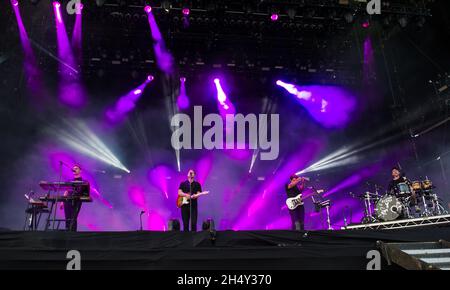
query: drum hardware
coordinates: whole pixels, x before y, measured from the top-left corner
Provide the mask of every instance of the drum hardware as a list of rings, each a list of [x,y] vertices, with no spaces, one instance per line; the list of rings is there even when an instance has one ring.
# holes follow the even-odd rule
[[[430,216],[430,211],[429,213],[428,207],[425,196],[425,194],[422,194],[422,203],[423,201],[424,213],[423,211],[422,216],[426,216],[424,217]]]
[[[374,211],[372,207],[372,202],[376,203],[379,199],[380,198],[377,192],[376,193],[366,192],[366,193],[362,195],[358,195],[358,196],[351,192],[349,193],[352,197],[360,199],[364,201],[364,216],[362,220],[362,223],[373,223],[378,221],[376,217],[374,215]]]
[[[408,197],[400,198],[400,201],[403,205],[403,213],[405,217],[410,219],[415,217],[411,214],[410,209],[411,202],[411,198],[409,195]]]
[[[364,196],[365,208],[365,213],[366,213],[365,217],[367,218],[366,221],[367,222],[376,222],[377,220],[373,215],[372,204],[373,196],[374,195],[369,192],[366,192]],[[378,200],[378,195],[377,198]]]
[[[441,205],[440,200],[440,199],[436,193],[432,193],[430,196],[431,201],[432,205],[432,210],[431,215],[437,216],[435,215],[441,215],[448,214],[448,211]]]
[[[344,227],[346,227],[350,224],[349,223],[347,219],[347,215],[349,217],[350,223],[351,225],[352,221],[352,217],[351,210],[349,207],[350,206],[345,206],[343,215],[343,219]]]

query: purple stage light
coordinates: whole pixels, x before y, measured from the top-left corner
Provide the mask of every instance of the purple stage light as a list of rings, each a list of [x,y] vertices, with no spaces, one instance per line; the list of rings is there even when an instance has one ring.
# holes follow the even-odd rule
[[[219,112],[222,117],[222,118],[226,118],[227,113],[228,114],[234,114],[236,110],[234,106],[228,98],[224,90],[223,89],[221,82],[219,78],[215,78],[214,81],[215,86],[217,91],[217,93],[216,97],[219,103],[218,110],[219,108]]]
[[[80,2],[79,4],[78,2],[76,6],[77,14],[81,13],[84,7],[84,5]]]
[[[154,80],[154,77],[152,75],[148,75],[147,80],[148,82],[149,80],[149,82]]]
[[[75,24],[73,28],[72,35],[72,45],[75,59],[76,58],[76,63],[81,63],[82,59],[82,14],[83,4],[78,2],[77,1],[75,9],[76,13]]]
[[[59,2],[55,1],[54,3],[53,1],[54,12],[55,10],[56,18],[58,23],[62,23],[62,19],[60,9],[61,4]]]
[[[335,86],[324,86],[320,85],[310,86],[298,86],[278,80],[276,84],[282,87],[291,94],[297,97],[298,101],[304,106],[312,117],[323,126],[328,128],[345,127],[350,120],[353,112],[356,106],[356,102],[354,97],[350,93],[343,89]]]
[[[60,72],[59,97],[62,103],[73,108],[81,108],[85,103],[85,93],[83,85],[81,83],[78,72],[76,69],[77,63],[72,46],[69,40],[66,29],[65,24],[61,15],[59,2],[53,2],[53,3],[56,20],[56,26],[59,68]],[[74,35],[72,41],[75,45],[75,49],[81,53],[81,41],[81,14],[78,14],[74,29]]]
[[[180,80],[180,93],[177,99],[177,104],[179,109],[187,109],[189,106],[189,99],[186,93],[186,87],[185,85],[186,79],[185,77],[181,77]]]
[[[16,18],[19,31],[19,34],[24,53],[24,68],[26,79],[26,84],[28,89],[34,94],[31,95],[39,97],[40,101],[44,94],[43,90],[43,86],[41,82],[42,77],[33,51],[32,49],[30,40],[22,19],[19,6],[17,0],[11,0],[11,4]]]
[[[153,13],[148,13],[148,19],[151,32],[154,42],[153,46],[157,64],[158,68],[163,72],[170,75],[173,71],[173,61],[174,63],[173,57],[167,50],[161,33],[154,17]]]
[[[132,203],[140,208],[140,209],[144,210],[148,209],[146,207],[146,201],[145,196],[147,195],[142,187],[141,187],[137,185],[133,186],[130,186],[128,190],[128,195]]]
[[[146,229],[154,231],[166,231],[166,225],[165,221],[166,219],[159,213],[153,210],[149,213],[148,217]]]
[[[151,13],[152,11],[152,7],[148,5],[144,7],[144,11],[147,13]]]
[[[272,13],[270,17],[271,20],[273,21],[277,21],[279,17],[280,16],[276,13]]]
[[[134,89],[127,94],[119,98],[119,99],[116,103],[113,108],[108,109],[106,112],[106,118],[110,123],[115,124],[121,122],[126,116],[126,114],[133,110],[136,106],[136,102],[140,99],[145,88],[153,79],[153,78],[146,77],[148,78],[138,87]]]
[[[376,163],[355,173],[341,182],[331,189],[325,194],[322,196],[326,197],[336,193],[352,186],[359,184],[365,180],[366,180],[377,173],[381,170],[381,165],[380,163]]]
[[[308,164],[321,149],[324,145],[320,142],[315,140],[305,140],[304,144],[300,151],[293,156],[289,156],[289,161],[280,168],[272,176],[261,184],[259,188],[255,190],[258,196],[257,198],[251,199],[250,203],[246,205],[246,209],[242,210],[243,214],[238,218],[233,227],[234,230],[264,229],[267,224],[266,219],[262,218],[263,215],[258,215],[264,210],[268,204],[272,204],[276,202],[276,193],[283,189],[284,185],[288,182],[289,176],[299,168]]]
[[[227,110],[228,108],[227,104],[225,102],[227,101],[227,97],[220,83],[220,79],[216,78],[215,77],[214,82],[216,86],[217,92],[217,98],[220,104]]]
[[[184,8],[182,9],[182,13],[184,16],[188,16],[190,13],[190,9],[188,8]]]
[[[369,21],[365,21],[362,23],[362,27],[365,28],[369,28],[370,26],[370,22]]]
[[[158,165],[150,170],[148,173],[149,180],[151,184],[157,188],[164,197],[164,198],[168,199],[168,196],[166,196],[169,191],[168,182],[168,177],[171,177],[177,174],[169,167],[164,165]],[[170,191],[171,193],[171,188]]]
[[[371,38],[368,34],[364,42],[364,53],[363,74],[363,81],[365,85],[370,85],[371,82],[375,75],[375,71],[374,50],[372,44]]]

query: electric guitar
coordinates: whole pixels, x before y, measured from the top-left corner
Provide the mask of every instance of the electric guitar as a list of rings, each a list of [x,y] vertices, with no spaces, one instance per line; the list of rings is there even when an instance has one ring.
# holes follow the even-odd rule
[[[297,195],[297,196],[290,198],[287,199],[286,202],[287,207],[291,210],[293,210],[299,206],[304,204],[302,197],[302,194]],[[318,190],[315,190],[316,194],[321,194],[325,191],[322,189]],[[312,197],[315,195],[310,195],[312,196],[308,196],[307,198]]]
[[[179,196],[178,197],[176,203],[177,207],[180,208],[184,205],[189,204],[189,202],[190,198]],[[197,197],[201,197],[200,196],[209,194],[209,191],[204,191],[197,194]]]
[[[302,194],[298,194],[297,196],[290,198],[287,199],[286,202],[287,207],[291,210],[292,210],[298,207],[299,206],[303,205],[304,203],[302,199]],[[305,181],[309,181],[311,180],[307,177],[303,177],[301,178]]]
[[[304,203],[302,199],[302,194],[298,194],[297,196],[290,198],[287,199],[286,202],[287,207],[291,210],[293,210],[299,206],[304,205]]]

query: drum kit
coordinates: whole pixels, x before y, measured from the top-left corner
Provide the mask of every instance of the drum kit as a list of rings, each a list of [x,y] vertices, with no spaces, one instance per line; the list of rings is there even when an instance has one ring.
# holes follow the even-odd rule
[[[392,192],[379,193],[381,186],[375,185],[375,192],[367,192],[358,196],[351,194],[353,197],[361,199],[364,203],[364,216],[361,222],[366,223],[383,222],[394,221],[400,219],[408,219],[422,217],[436,216],[443,215],[448,213],[442,205],[442,201],[434,190],[433,182],[427,178],[422,181],[415,181],[411,182],[407,181],[397,184],[396,189]]]

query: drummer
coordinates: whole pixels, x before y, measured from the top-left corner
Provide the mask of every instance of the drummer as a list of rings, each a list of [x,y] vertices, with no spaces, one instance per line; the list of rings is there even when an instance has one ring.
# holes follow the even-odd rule
[[[394,195],[398,197],[401,193],[399,184],[404,183],[409,187],[411,194],[411,205],[415,206],[416,211],[420,211],[420,209],[417,204],[415,191],[413,190],[411,186],[411,182],[407,179],[398,167],[393,167],[391,171],[392,180],[390,182],[388,186],[388,193],[392,195]]]

